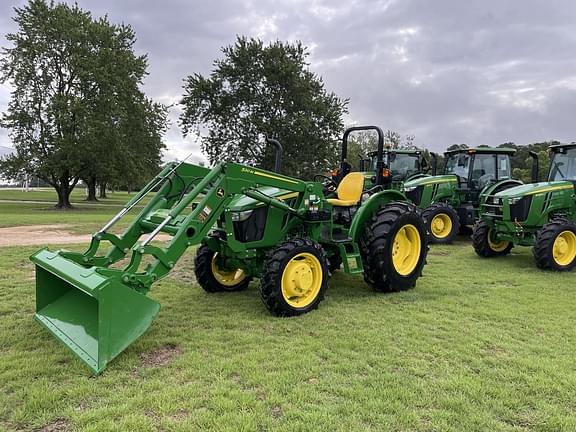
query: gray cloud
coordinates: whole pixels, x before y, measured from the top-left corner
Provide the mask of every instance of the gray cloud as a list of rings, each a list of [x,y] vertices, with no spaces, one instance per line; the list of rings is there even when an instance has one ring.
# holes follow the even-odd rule
[[[96,1],[83,0],[78,3],[96,16],[107,14],[112,22],[125,22],[132,25],[138,36],[137,51],[148,54],[150,67],[144,88],[148,95],[163,103],[176,103],[182,95],[182,79],[193,72],[208,73],[214,59],[220,56],[220,47],[233,42],[237,34],[261,37],[265,40],[302,40],[311,50],[310,68],[322,76],[328,89],[351,99],[348,123],[372,123],[407,134],[416,134],[416,143],[438,151],[453,143],[496,144],[508,141],[523,143],[549,139],[574,140],[573,116],[576,106],[576,4],[568,0],[543,2],[536,0],[512,1],[407,0],[397,1],[290,0],[270,1],[261,0],[196,2],[174,0],[161,2],[104,0]],[[192,151],[199,158],[199,148],[192,137],[184,139],[176,124],[179,111],[175,106],[170,113],[173,125],[166,137],[170,156],[182,156]],[[0,7],[0,28],[3,34],[15,28],[8,18],[11,14],[10,5],[3,3]],[[4,110],[8,99],[8,86],[0,86],[0,110]],[[7,135],[0,131],[0,145],[6,145]]]

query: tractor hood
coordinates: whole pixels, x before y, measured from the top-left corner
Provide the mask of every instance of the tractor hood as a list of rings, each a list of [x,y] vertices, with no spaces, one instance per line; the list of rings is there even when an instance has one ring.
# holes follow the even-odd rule
[[[567,181],[559,181],[555,182],[544,182],[521,185],[511,188],[505,190],[497,193],[496,196],[504,198],[512,198],[543,193],[574,189],[575,185],[571,182]]]
[[[403,184],[405,189],[411,188],[415,188],[419,186],[444,183],[457,183],[457,177],[454,175],[440,175],[436,176],[431,176],[423,177],[412,180],[407,181]]]
[[[239,195],[232,199],[229,205],[229,209],[234,212],[239,212],[253,209],[253,208],[264,205],[263,203],[247,196],[243,195]],[[282,201],[298,197],[298,192],[272,187],[261,187],[256,190],[267,196],[276,198]]]

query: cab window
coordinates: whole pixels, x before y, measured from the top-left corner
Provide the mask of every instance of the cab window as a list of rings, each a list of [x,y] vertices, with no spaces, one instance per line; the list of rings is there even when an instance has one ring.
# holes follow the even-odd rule
[[[498,180],[503,180],[512,178],[511,177],[511,168],[510,159],[508,155],[498,155],[497,157],[498,169]]]
[[[474,188],[481,189],[487,186],[496,180],[496,155],[490,154],[483,154],[477,153],[475,156],[473,169],[471,175],[471,183]]]
[[[453,174],[458,176],[463,181],[467,181],[468,177],[469,168],[470,162],[470,155],[465,153],[460,153],[451,155],[447,158],[445,168],[445,174]]]
[[[576,148],[570,148],[563,153],[559,152],[555,152],[551,162],[549,180],[552,181],[564,181],[562,180],[576,181]]]

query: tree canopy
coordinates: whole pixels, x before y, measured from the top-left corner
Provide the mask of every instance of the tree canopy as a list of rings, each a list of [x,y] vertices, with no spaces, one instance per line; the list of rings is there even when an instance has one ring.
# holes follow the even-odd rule
[[[90,183],[110,181],[121,176],[130,182],[129,175],[142,176],[144,167],[156,170],[163,144],[160,138],[166,127],[166,108],[147,99],[139,87],[146,73],[147,59],[134,53],[135,34],[128,24],[111,24],[106,17],[96,19],[77,5],[71,6],[64,3],[48,3],[44,0],[31,0],[25,7],[15,9],[14,21],[18,24],[18,31],[5,36],[12,46],[3,50],[0,60],[0,80],[11,84],[13,88],[7,111],[2,115],[1,126],[9,129],[16,150],[16,154],[1,163],[0,169],[10,176],[15,176],[23,170],[38,177],[53,186],[58,191],[59,201],[56,207],[65,208],[70,207],[69,194],[81,178]]]
[[[377,132],[370,130],[368,131],[360,131],[354,132],[350,135],[348,143],[348,162],[354,167],[359,168],[361,158],[366,159],[368,154],[377,150]],[[384,133],[384,145],[386,148],[397,149],[416,150],[417,148],[414,143],[415,135],[407,135],[403,136],[398,132],[387,129]]]
[[[338,159],[338,139],[343,128],[342,115],[347,112],[348,99],[341,99],[333,93],[327,91],[321,78],[310,71],[306,59],[310,53],[299,41],[293,44],[278,41],[265,45],[258,39],[238,37],[235,44],[222,48],[223,58],[215,61],[213,71],[206,77],[196,73],[187,77],[185,81],[180,122],[185,134],[194,133],[201,135],[201,148],[211,163],[222,160],[235,161],[269,168],[273,166],[273,151],[263,145],[263,133],[280,141],[285,150],[283,170],[287,174],[305,178],[334,166]]]

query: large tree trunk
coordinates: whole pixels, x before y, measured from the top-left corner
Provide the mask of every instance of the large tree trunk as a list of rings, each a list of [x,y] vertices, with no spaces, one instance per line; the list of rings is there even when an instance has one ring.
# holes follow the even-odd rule
[[[98,201],[96,194],[96,178],[91,176],[92,177],[89,177],[85,180],[88,194],[87,195],[86,201]]]
[[[105,199],[106,198],[107,198],[106,190],[107,184],[108,183],[104,182],[99,184],[99,198]]]
[[[58,209],[62,209],[64,210],[73,208],[70,202],[70,196],[72,189],[67,181],[65,182],[60,182],[55,188],[58,195],[58,202],[55,207]]]

